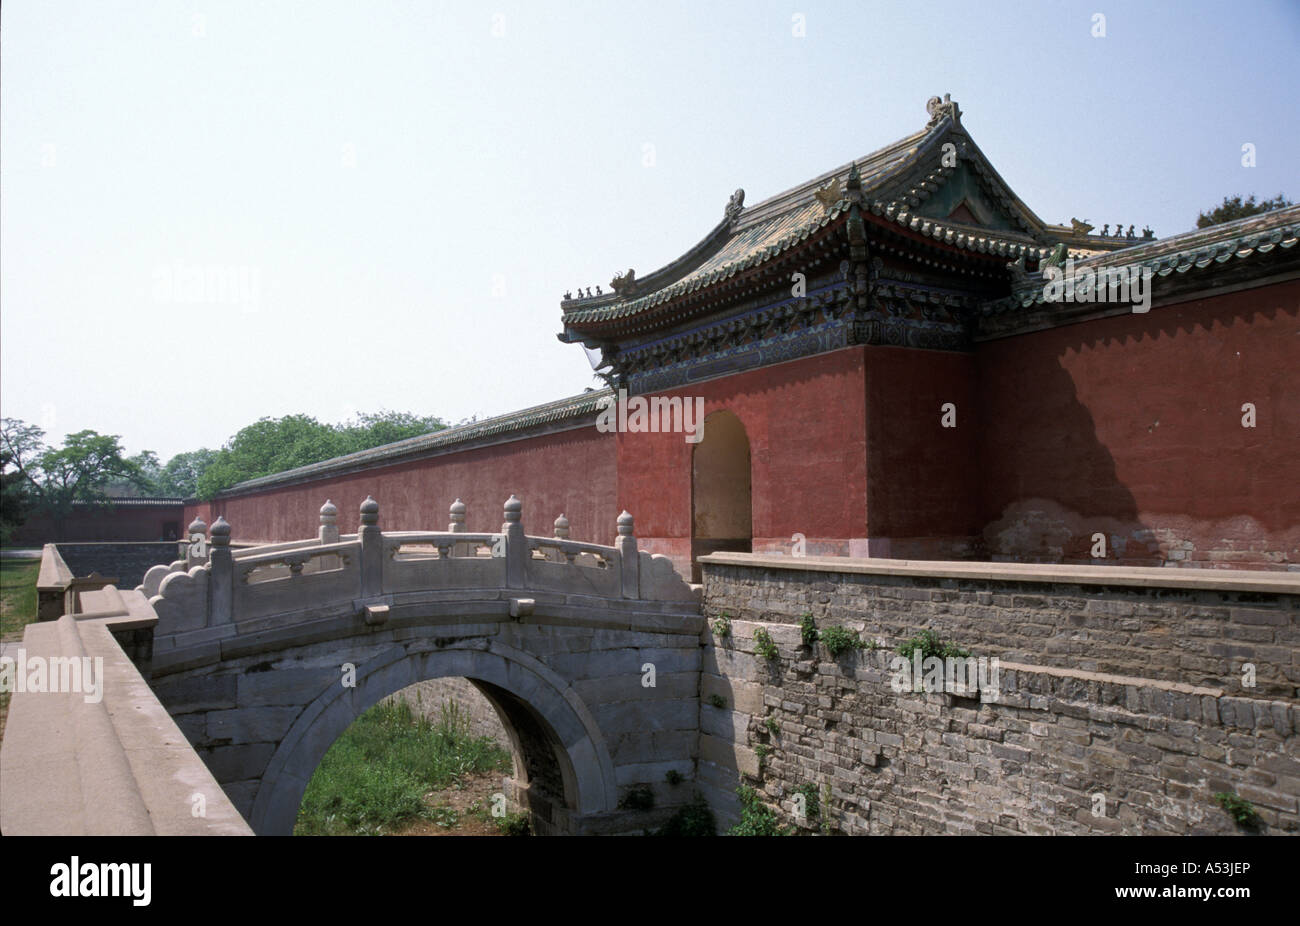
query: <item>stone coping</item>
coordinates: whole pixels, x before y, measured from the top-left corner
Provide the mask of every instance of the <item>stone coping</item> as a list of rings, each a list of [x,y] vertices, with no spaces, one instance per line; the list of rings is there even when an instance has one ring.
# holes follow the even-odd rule
[[[700,564],[832,573],[1020,582],[1123,586],[1139,588],[1172,588],[1193,590],[1257,592],[1300,595],[1300,576],[1289,573],[1248,572],[1243,570],[1213,570],[954,561],[923,561],[843,557],[797,557],[769,554],[721,552],[699,557]]]
[[[43,546],[37,581],[37,590],[56,591],[62,591],[69,585],[74,577],[71,571],[59,552],[56,544],[50,543]]]
[[[151,626],[157,621],[150,606],[139,592],[121,592],[112,587],[86,594],[90,611],[45,623],[28,625],[20,649],[26,658],[91,660],[101,665],[99,700],[88,700],[86,693],[17,691],[13,694],[0,754],[0,829],[7,835],[252,835],[252,831],[119,644],[113,632]],[[193,814],[199,794],[204,802],[204,814]]]

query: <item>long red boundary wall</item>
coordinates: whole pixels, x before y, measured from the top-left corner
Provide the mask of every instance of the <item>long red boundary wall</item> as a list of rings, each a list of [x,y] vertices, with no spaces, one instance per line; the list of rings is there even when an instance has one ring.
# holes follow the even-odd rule
[[[513,493],[523,501],[522,520],[527,533],[551,535],[555,518],[562,513],[570,520],[571,539],[611,544],[617,533],[615,435],[600,433],[591,426],[506,443],[448,453],[417,461],[246,494],[186,507],[186,524],[198,513],[210,524],[220,514],[232,524],[232,542],[274,542],[315,536],[319,525],[319,509],[328,498],[338,507],[340,532],[351,533],[358,529],[360,503],[370,494],[380,505],[380,527],[386,530],[446,530],[450,505],[459,497],[467,506],[466,529],[473,532],[498,531],[503,521],[503,503]]]

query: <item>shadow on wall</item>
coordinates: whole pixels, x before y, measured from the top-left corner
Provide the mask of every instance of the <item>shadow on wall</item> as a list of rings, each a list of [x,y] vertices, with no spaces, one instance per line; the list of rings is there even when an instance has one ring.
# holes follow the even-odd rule
[[[1103,550],[1105,560],[1132,565],[1157,565],[1163,560],[1148,528],[1139,518],[1136,498],[1118,477],[1115,458],[1097,432],[1097,423],[1089,407],[1080,400],[1077,382],[1063,363],[1062,350],[1041,350],[1010,356],[1009,343],[1025,340],[1017,337],[993,344],[993,358],[983,354],[980,375],[983,433],[981,456],[985,479],[983,540],[990,560],[1051,563],[1074,562],[1097,563],[1094,551]]]
[[[1166,307],[1151,315],[1131,314],[989,342],[980,351],[985,519],[984,537],[992,559],[1094,563],[1095,535],[1105,535],[1105,559],[1123,564],[1148,565],[1174,561],[1282,562],[1288,537],[1297,533],[1296,460],[1300,458],[1300,398],[1289,381],[1300,345],[1300,318],[1291,287],[1279,286]],[[1255,428],[1243,427],[1244,402],[1255,408]]]

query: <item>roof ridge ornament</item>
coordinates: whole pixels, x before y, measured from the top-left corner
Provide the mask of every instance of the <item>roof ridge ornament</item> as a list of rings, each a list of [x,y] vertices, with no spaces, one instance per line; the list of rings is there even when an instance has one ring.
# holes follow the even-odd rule
[[[610,284],[613,291],[620,296],[626,298],[633,296],[636,291],[636,286],[635,271],[630,267],[626,273],[617,275],[612,279]]]
[[[727,220],[734,222],[740,215],[744,207],[745,192],[742,188],[738,188],[731,196],[725,209],[724,215]]]
[[[838,178],[832,178],[827,186],[815,192],[815,197],[821,204],[824,210],[828,213],[844,196],[844,191],[842,183]]]
[[[937,96],[931,97],[926,104],[926,110],[930,117],[927,128],[934,126],[946,116],[950,117],[956,125],[960,122],[961,111],[958,104],[951,100],[951,94],[945,93],[942,99]]]

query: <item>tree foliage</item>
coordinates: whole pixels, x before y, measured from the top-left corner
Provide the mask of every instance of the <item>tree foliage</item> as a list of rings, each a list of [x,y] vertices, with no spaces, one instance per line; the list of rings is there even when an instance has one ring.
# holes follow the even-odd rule
[[[197,496],[199,477],[210,467],[217,457],[217,452],[206,447],[198,450],[176,454],[161,469],[155,479],[155,488],[158,496],[192,498]]]
[[[442,429],[447,425],[439,419],[398,412],[362,414],[355,420],[336,425],[322,423],[308,415],[292,415],[279,418],[264,418],[240,430],[211,458],[196,476],[195,495],[207,499],[243,481],[273,474]]]
[[[0,447],[3,451],[5,468],[11,467],[21,486],[26,505],[53,517],[57,527],[70,512],[75,503],[104,504],[107,500],[107,486],[116,483],[125,483],[138,488],[147,488],[149,484],[143,465],[154,455],[144,454],[127,459],[117,435],[102,435],[92,430],[83,430],[66,436],[62,448],[52,448],[44,443],[44,430],[17,419],[4,419],[0,424]]]
[[[0,447],[0,544],[8,544],[16,530],[24,522],[29,506],[29,502],[25,488],[25,480],[20,473],[10,468],[13,458],[12,454],[6,449]]]
[[[1294,205],[1281,194],[1274,198],[1256,202],[1255,194],[1251,194],[1244,202],[1241,196],[1225,197],[1223,203],[1210,211],[1201,213],[1197,220],[1197,228],[1204,228]]]

